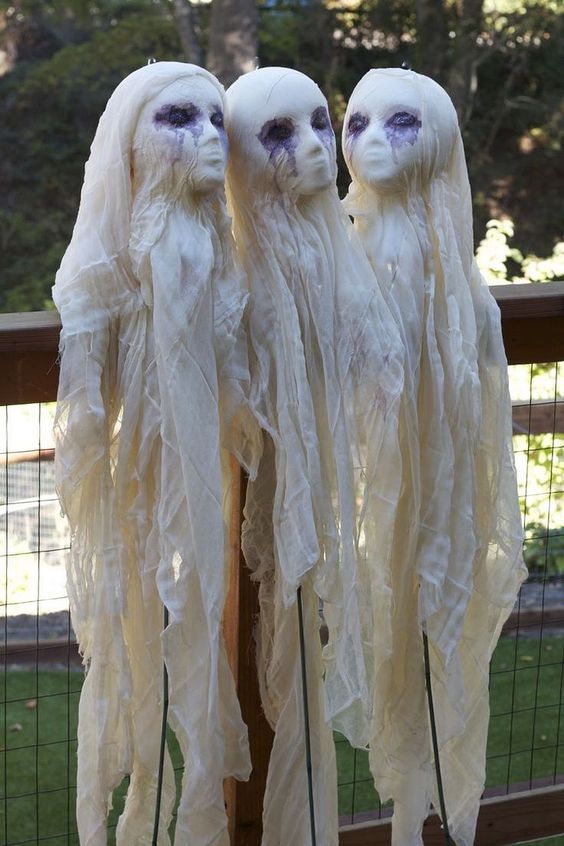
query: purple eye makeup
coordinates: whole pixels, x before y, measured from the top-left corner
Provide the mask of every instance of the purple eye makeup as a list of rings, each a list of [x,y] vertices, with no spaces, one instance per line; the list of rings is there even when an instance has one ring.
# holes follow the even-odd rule
[[[155,115],[155,123],[160,124],[166,124],[175,129],[187,127],[197,122],[202,116],[201,110],[192,104],[181,106],[171,104],[162,106]]]
[[[287,118],[270,120],[264,124],[259,134],[259,139],[265,148],[270,151],[279,145],[283,144],[291,138],[295,130],[293,122]]]
[[[334,135],[329,116],[327,110],[324,106],[320,106],[313,111],[310,123],[312,128],[318,135],[326,147],[331,145],[333,143]]]
[[[347,136],[357,137],[359,135],[366,129],[370,121],[369,116],[360,112],[354,112],[350,118],[347,127]]]
[[[168,104],[161,107],[156,113],[154,117],[154,122],[157,128],[167,128],[175,132],[178,150],[181,150],[183,145],[184,130],[188,130],[191,134],[196,145],[203,132],[203,116],[202,112],[198,107],[191,103],[187,103],[183,105]]]
[[[210,117],[210,121],[215,128],[219,130],[224,130],[224,120],[223,113],[219,110],[217,110],[212,113]]]
[[[394,150],[399,148],[407,144],[414,145],[417,139],[418,133],[422,125],[420,120],[416,114],[403,110],[394,113],[384,124],[384,129],[388,140]]]
[[[182,105],[176,104],[165,104],[156,112],[153,119],[155,126],[159,129],[168,129],[175,133],[178,152],[182,149],[185,130],[190,132],[196,145],[203,133],[206,117],[202,109],[192,103],[183,103]],[[209,118],[210,122],[217,131],[226,156],[227,150],[227,138],[224,127],[224,117],[220,108],[213,106]]]
[[[311,118],[311,126],[316,131],[323,131],[330,130],[331,126],[327,110],[322,105],[313,111]]]
[[[297,175],[295,153],[297,141],[295,126],[292,120],[288,118],[276,118],[265,123],[261,129],[257,136],[259,141],[269,154],[270,161],[275,161],[283,152],[287,153],[289,162],[292,169],[292,174]]]

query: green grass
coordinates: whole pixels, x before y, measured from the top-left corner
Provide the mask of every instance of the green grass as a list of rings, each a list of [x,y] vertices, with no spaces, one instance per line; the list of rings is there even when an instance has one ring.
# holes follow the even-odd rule
[[[82,677],[80,672],[41,671],[11,670],[0,683],[0,698],[8,703],[0,712],[0,844],[36,843],[38,832],[46,846],[78,846],[78,837],[68,833],[75,830],[74,814],[76,767],[76,729],[78,700]],[[541,639],[500,640],[492,664],[490,730],[488,748],[487,786],[521,782],[564,773],[564,701],[563,681],[564,637],[546,636]],[[337,738],[337,757],[339,781],[339,812],[344,815],[372,810],[378,807],[378,800],[372,785],[366,753],[352,750],[344,740]],[[127,786],[125,782],[115,794],[110,822],[109,845],[114,844],[113,827],[122,809]],[[538,846],[564,846],[564,836],[536,842]],[[172,751],[175,764],[180,765],[180,755],[174,743]],[[6,806],[8,840],[4,838]],[[39,704],[34,709],[25,706],[34,700]],[[21,725],[21,731],[10,731],[13,725]]]
[[[541,638],[501,639],[493,657],[490,694],[491,712],[486,785],[490,787],[542,778],[564,773],[564,637],[545,636]],[[367,753],[352,750],[342,738],[337,737],[337,755],[339,782],[339,813],[346,816],[378,808],[378,797],[374,790],[369,770]],[[564,838],[554,842],[564,846]]]
[[[72,672],[69,677],[64,671],[40,671],[36,679],[35,672],[14,670],[3,677],[1,691],[5,683],[5,695],[1,699],[7,703],[0,716],[0,796],[16,797],[0,802],[0,835],[5,843],[7,809],[7,844],[24,841],[36,842],[38,832],[41,837],[54,837],[44,842],[50,846],[78,846],[78,838],[58,837],[54,836],[75,829],[74,814],[76,767],[76,741],[77,709],[82,673]],[[37,699],[37,708],[25,707]],[[13,726],[21,726],[21,730],[15,731]]]

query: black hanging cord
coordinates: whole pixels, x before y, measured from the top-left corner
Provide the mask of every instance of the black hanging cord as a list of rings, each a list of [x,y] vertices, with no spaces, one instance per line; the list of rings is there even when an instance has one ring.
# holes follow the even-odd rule
[[[427,633],[423,630],[422,634],[423,638],[425,672],[426,686],[428,701],[434,757],[440,808],[446,846],[451,846],[452,842],[449,831],[448,824],[448,820],[443,786],[438,743],[433,699],[431,682],[430,659]]]
[[[311,747],[311,742],[309,718],[306,659],[304,629],[302,595],[302,587],[298,586],[297,597],[299,628],[300,651],[302,678],[302,685],[304,716],[305,736],[306,768],[307,772],[309,804],[311,837],[311,842],[312,846],[316,846],[316,831],[314,805]]]
[[[157,846],[158,838],[162,795],[166,742],[166,734],[169,700],[168,677],[166,663],[163,662],[163,709],[161,735],[157,789],[155,814],[152,843],[152,846]],[[165,605],[164,610],[164,631],[168,627],[169,621],[169,614],[168,609]]]

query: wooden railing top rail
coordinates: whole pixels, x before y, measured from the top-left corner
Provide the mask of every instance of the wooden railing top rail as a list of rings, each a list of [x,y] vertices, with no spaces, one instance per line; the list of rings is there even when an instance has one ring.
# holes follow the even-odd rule
[[[51,401],[56,398],[58,375],[58,347],[61,324],[57,311],[0,314],[0,404],[15,404],[28,402]],[[510,364],[564,360],[564,281],[540,284],[516,284],[492,286],[491,290],[500,306],[506,353]]]

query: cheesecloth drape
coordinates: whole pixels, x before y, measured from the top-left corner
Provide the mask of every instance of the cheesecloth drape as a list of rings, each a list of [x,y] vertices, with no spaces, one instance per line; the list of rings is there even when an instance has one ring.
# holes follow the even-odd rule
[[[397,419],[402,383],[402,356],[398,333],[361,249],[350,244],[348,220],[341,209],[335,185],[335,144],[323,95],[312,81],[294,70],[267,67],[240,78],[227,92],[227,124],[230,146],[227,187],[236,241],[252,294],[249,313],[251,405],[265,433],[265,446],[256,481],[248,486],[243,533],[244,556],[259,584],[258,665],[264,711],[275,731],[264,806],[264,846],[310,842],[296,595],[298,585],[303,590],[317,831],[319,844],[337,844],[337,813],[334,747],[330,726],[340,729],[357,745],[367,744],[370,723],[372,662],[370,652],[373,623],[391,599],[384,563],[399,493]],[[323,602],[330,637],[323,666],[319,637],[319,597]],[[381,549],[381,557],[370,570],[365,558],[368,539]]]
[[[451,834],[460,846],[472,844],[485,773],[485,750],[489,717],[488,665],[502,626],[512,608],[526,571],[521,558],[522,533],[511,442],[511,408],[499,310],[473,259],[472,207],[462,142],[453,105],[445,91],[428,78],[407,70],[371,70],[354,89],[345,116],[343,149],[353,180],[345,203],[403,335],[409,361],[403,404],[406,414],[401,436],[404,477],[391,558],[391,577],[393,588],[392,649],[374,686],[375,705],[371,737],[370,764],[381,799],[394,798],[393,844],[404,846],[422,845],[421,830],[431,799],[438,808],[425,696],[421,626],[428,632],[442,772]]]
[[[117,828],[117,844],[151,844],[154,818],[162,709],[162,666],[165,659],[170,685],[169,721],[179,740],[185,767],[174,843],[204,846],[228,843],[222,781],[229,775],[247,779],[250,769],[247,739],[221,635],[225,572],[221,436],[251,470],[258,440],[241,408],[248,380],[245,343],[239,328],[245,301],[235,264],[223,190],[194,193],[203,151],[195,132],[193,154],[182,156],[184,141],[178,138],[172,155],[157,155],[147,134],[160,129],[151,116],[139,131],[141,117],[175,85],[203,88],[220,110],[224,90],[206,70],[182,63],[162,62],[135,71],[120,84],[108,102],[92,144],[74,233],[56,278],[53,297],[62,317],[61,370],[55,431],[57,489],[71,528],[72,547],[67,576],[72,619],[87,671],[80,702],[78,740],[77,817],[81,846],[102,846],[107,843],[106,826],[112,791],[127,773],[132,776],[125,806]],[[158,844],[169,844],[168,830],[175,793],[173,769],[167,754]],[[162,637],[164,603],[171,620]],[[220,130],[213,144],[221,148]]]

